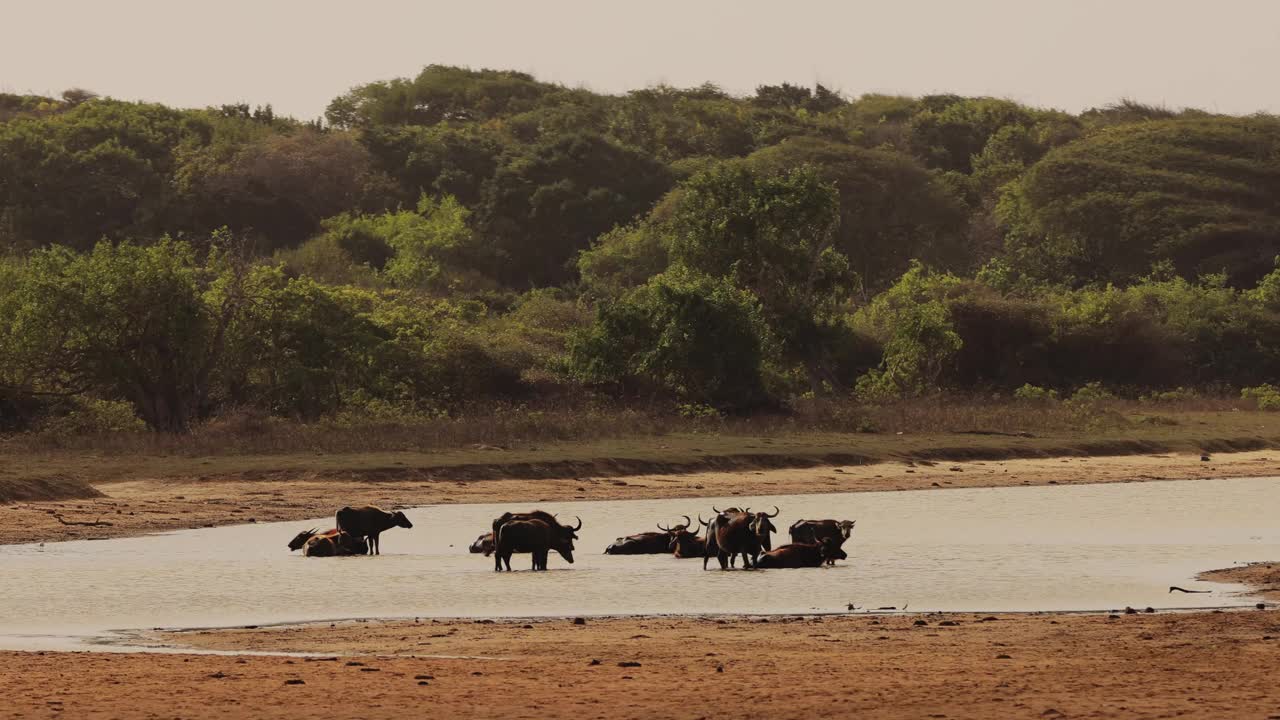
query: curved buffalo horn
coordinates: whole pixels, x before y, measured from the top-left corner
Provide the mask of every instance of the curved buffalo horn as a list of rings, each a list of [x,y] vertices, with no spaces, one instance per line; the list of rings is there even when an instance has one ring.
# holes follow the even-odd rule
[[[750,514],[750,509],[748,506],[741,511],[744,514]]]
[[[715,514],[720,514],[721,512],[719,509],[714,506],[712,506],[713,512],[717,513]]]
[[[685,526],[684,526],[686,530],[692,525],[692,521],[689,516],[685,515],[682,515],[686,522],[685,521]]]
[[[665,532],[672,532],[671,528],[667,527],[663,527],[659,522],[655,525],[661,530]]]
[[[702,519],[699,513],[698,519],[701,526],[709,526],[710,522],[702,520]]]
[[[774,512],[771,514],[767,514],[768,517],[772,518],[777,517],[780,513],[779,509],[775,504],[774,508]]]
[[[803,519],[799,519],[792,524],[789,529],[793,530],[807,521]]]
[[[581,529],[583,524],[579,516],[574,516],[577,521],[577,526],[572,529],[576,531]]]

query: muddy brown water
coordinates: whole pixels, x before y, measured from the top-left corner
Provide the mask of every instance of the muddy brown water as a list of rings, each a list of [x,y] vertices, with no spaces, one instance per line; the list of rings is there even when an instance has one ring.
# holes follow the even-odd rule
[[[516,573],[494,574],[492,559],[467,553],[468,546],[507,505],[456,505],[423,507],[406,511],[416,527],[385,532],[381,557],[316,559],[289,552],[285,544],[300,529],[332,526],[331,519],[202,529],[125,539],[0,547],[0,648],[53,647],[115,629],[228,626],[360,617],[525,617],[574,615],[834,612],[892,607],[912,611],[1046,611],[1251,605],[1242,588],[1194,581],[1197,571],[1280,557],[1280,477],[1070,486],[696,499],[544,503],[543,509],[585,521],[573,566],[552,553],[549,573],[528,573],[529,555],[512,558]],[[759,509],[779,505],[781,533],[798,518],[849,518],[858,520],[846,561],[830,569],[704,572],[700,561],[661,556],[604,556],[601,550],[619,535],[643,531],[735,503]],[[1169,594],[1169,585],[1212,590],[1209,594]]]

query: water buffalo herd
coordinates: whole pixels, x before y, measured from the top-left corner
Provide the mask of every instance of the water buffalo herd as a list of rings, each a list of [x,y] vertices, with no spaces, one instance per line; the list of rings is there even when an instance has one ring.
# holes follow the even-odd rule
[[[774,549],[772,535],[779,531],[772,521],[781,511],[774,505],[772,513],[732,507],[721,510],[713,506],[711,519],[705,520],[698,514],[698,526],[685,514],[683,523],[667,526],[657,523],[658,532],[649,531],[615,539],[603,552],[608,555],[670,554],[680,559],[702,558],[704,570],[715,556],[722,570],[735,566],[740,556],[743,569],[820,567],[848,557],[842,546],[851,536],[856,520],[797,520],[788,527],[790,542]],[[532,557],[532,570],[545,570],[552,550],[572,565],[575,539],[583,524],[579,517],[574,525],[561,523],[555,515],[537,510],[525,513],[508,512],[494,519],[490,529],[476,538],[468,550],[472,553],[494,556],[494,571],[511,571],[511,554],[528,552]],[[375,507],[343,507],[335,516],[337,528],[319,534],[317,527],[300,533],[287,545],[292,552],[301,549],[307,557],[322,557],[379,554],[379,534],[394,527],[413,528],[403,512],[387,512]]]

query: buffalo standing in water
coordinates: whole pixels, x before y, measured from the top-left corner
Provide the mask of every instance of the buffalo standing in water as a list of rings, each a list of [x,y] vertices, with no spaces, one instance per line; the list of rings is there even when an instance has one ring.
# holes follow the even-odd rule
[[[510,558],[515,551],[526,551],[533,554],[533,571],[547,570],[547,561],[550,550],[555,549],[568,563],[573,564],[573,541],[561,531],[561,527],[551,525],[540,519],[531,518],[526,520],[511,520],[502,525],[497,534],[495,556],[498,569],[504,564],[507,571],[511,571]]]
[[[723,571],[730,567],[730,560],[737,555],[742,555],[745,569],[752,569],[755,560],[761,551],[760,542],[755,529],[755,518],[747,511],[739,511],[734,507],[717,514],[707,526],[707,539],[703,557],[705,570],[707,565],[707,561],[712,554],[716,555]]]
[[[556,549],[572,564],[573,541],[578,539],[576,532],[582,528],[582,522],[579,517],[575,527],[560,524],[555,516],[543,511],[536,510],[528,513],[505,513],[494,520],[492,525],[495,550],[495,571],[502,571],[505,562],[506,570],[510,571],[510,554],[517,552],[528,552],[534,554],[533,569],[546,569],[546,556],[550,549]],[[524,529],[516,531],[509,535],[509,546],[505,560],[502,554],[502,528],[509,523],[530,521],[535,520],[546,525],[550,532],[550,540],[545,541],[540,531]],[[539,552],[543,561],[539,568]]]
[[[381,533],[393,527],[412,528],[412,524],[402,511],[388,512],[372,506],[364,506],[359,508],[345,507],[336,512],[336,523],[339,530],[349,533],[353,536],[368,540],[372,554],[380,554],[380,546],[379,537]]]

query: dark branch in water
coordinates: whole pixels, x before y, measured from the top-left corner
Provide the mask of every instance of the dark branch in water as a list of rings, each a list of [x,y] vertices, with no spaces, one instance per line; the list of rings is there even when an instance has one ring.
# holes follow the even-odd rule
[[[1176,591],[1184,593],[1188,593],[1192,594],[1197,593],[1209,593],[1213,591],[1207,590],[1189,590],[1176,586],[1170,586],[1168,592],[1169,593]]]

